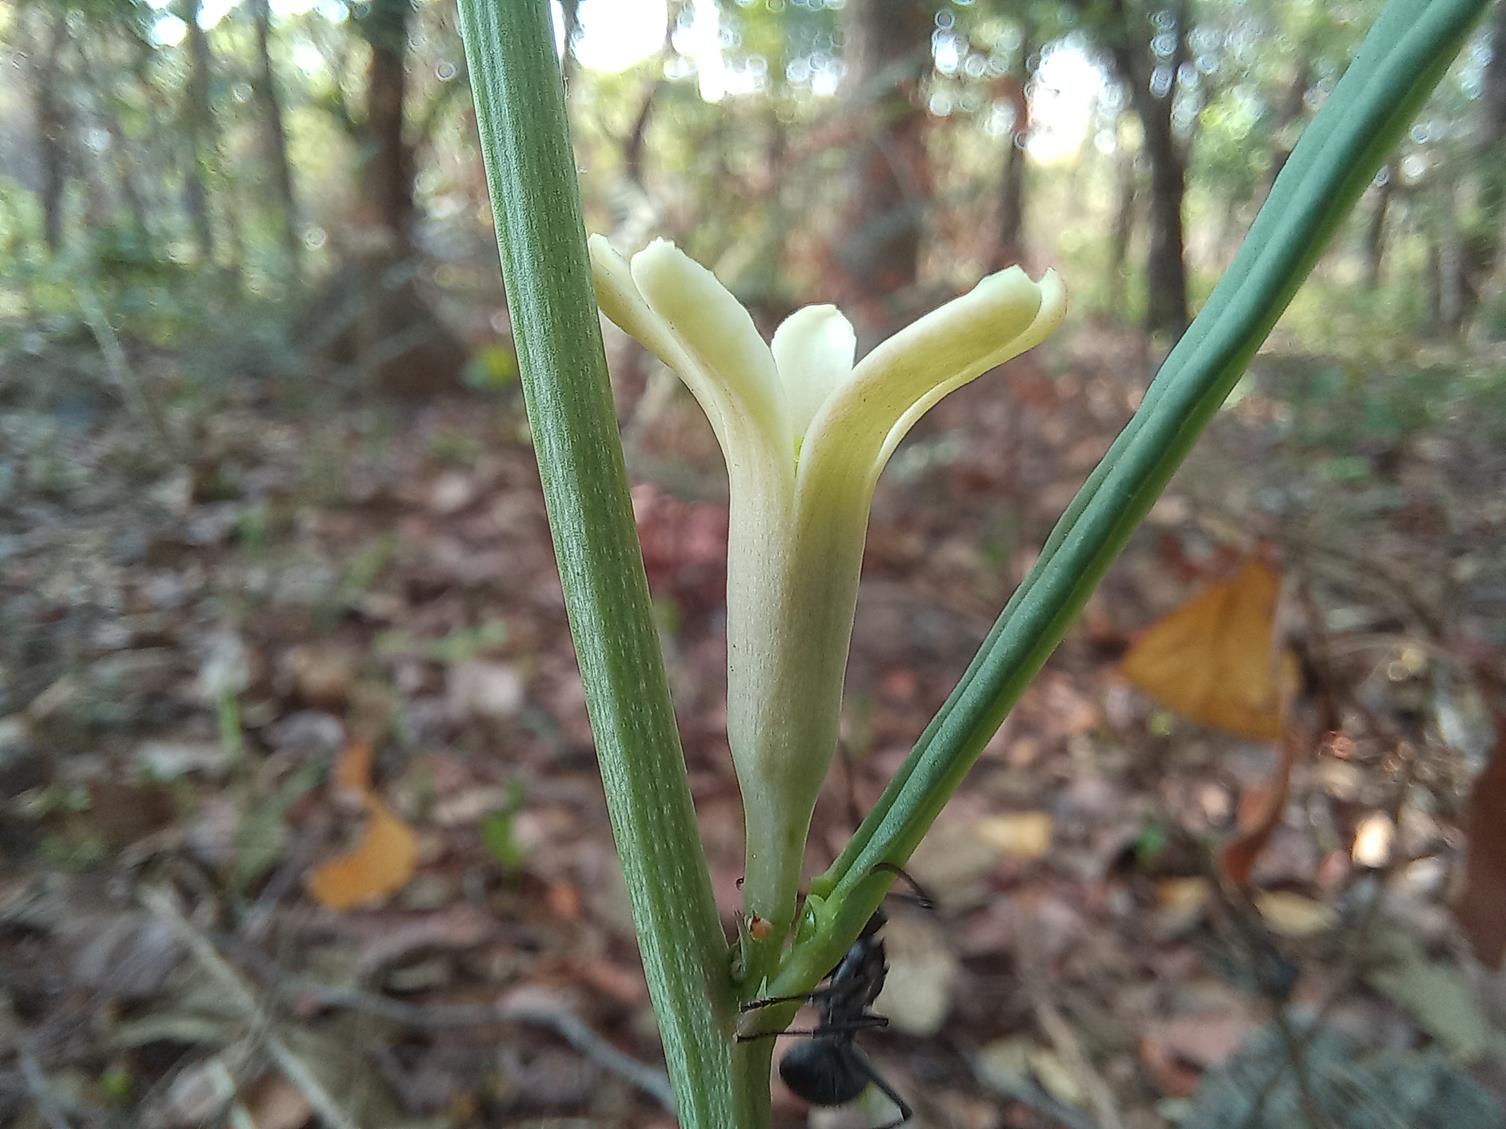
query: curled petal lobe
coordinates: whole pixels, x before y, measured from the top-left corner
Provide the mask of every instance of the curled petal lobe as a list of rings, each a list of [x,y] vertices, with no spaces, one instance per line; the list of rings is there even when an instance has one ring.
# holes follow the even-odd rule
[[[834,305],[805,306],[781,322],[772,339],[771,348],[790,413],[794,446],[797,454],[812,420],[824,402],[850,376],[856,352],[856,335],[851,323]]]
[[[692,365],[719,384],[732,409],[764,439],[772,441],[789,433],[788,417],[772,354],[745,307],[705,268],[665,240],[655,240],[631,259],[631,276],[646,303],[661,319]]]
[[[1040,303],[1033,319],[1019,335],[987,351],[976,363],[968,364],[918,398],[895,423],[886,437],[879,454],[875,473],[881,470],[897,446],[917,420],[946,395],[986,372],[1034,348],[1059,327],[1067,313],[1067,297],[1065,288],[1056,272],[1048,269],[1037,284],[1040,291]]]
[[[787,434],[784,408],[771,353],[758,335],[748,314],[713,276],[669,243],[658,239],[629,262],[602,236],[593,235],[589,241],[594,286],[601,311],[678,375],[706,412],[732,472],[751,462],[762,463],[777,437]]]
[[[812,422],[805,450],[810,461],[867,459],[874,477],[911,424],[941,397],[1033,345],[1058,324],[1065,310],[1065,294],[1055,273],[1048,271],[1039,284],[1016,266],[983,279],[973,290],[924,316],[882,344],[857,364],[849,381],[831,397]]]
[[[588,242],[594,286],[599,306],[605,316],[656,356],[682,379],[705,411],[723,448],[727,443],[725,418],[730,408],[725,391],[713,374],[700,367],[686,352],[670,327],[645,301],[633,278],[629,262],[601,235],[592,235]]]

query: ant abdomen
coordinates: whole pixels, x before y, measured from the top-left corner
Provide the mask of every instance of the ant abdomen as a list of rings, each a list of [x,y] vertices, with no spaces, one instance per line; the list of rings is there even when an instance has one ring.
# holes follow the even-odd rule
[[[841,1048],[848,1053],[833,1053],[833,1048],[821,1039],[791,1045],[779,1063],[780,1076],[791,1091],[813,1105],[822,1106],[837,1106],[855,1100],[870,1083],[870,1073],[856,1057],[855,1049],[850,1047]]]

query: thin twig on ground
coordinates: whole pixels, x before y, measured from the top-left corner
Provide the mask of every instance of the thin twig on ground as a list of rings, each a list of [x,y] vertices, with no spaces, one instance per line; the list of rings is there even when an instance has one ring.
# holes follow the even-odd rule
[[[1123,1129],[1124,1123],[1111,1087],[1093,1065],[1072,1028],[1047,991],[1044,964],[1032,926],[1024,914],[1016,935],[1020,971],[1037,1021],[1088,1100],[1101,1129]]]
[[[1374,876],[1375,886],[1359,912],[1348,937],[1342,960],[1311,1020],[1299,1032],[1291,1024],[1284,1006],[1279,1004],[1273,1010],[1273,1018],[1288,1054],[1268,1077],[1257,1093],[1248,1113],[1236,1129],[1257,1129],[1263,1117],[1266,1101],[1289,1066],[1295,1071],[1304,1110],[1315,1129],[1324,1129],[1330,1122],[1313,1103],[1307,1066],[1307,1050],[1326,1025],[1334,1009],[1363,974],[1370,933],[1380,917],[1387,890],[1387,881],[1400,867],[1402,860],[1400,849],[1393,844],[1392,855]],[[1420,754],[1414,749],[1405,759],[1392,800],[1386,811],[1394,827],[1399,827],[1406,801],[1417,769]],[[1256,913],[1246,891],[1239,890],[1247,906]],[[1398,745],[1398,752],[1406,753],[1407,747],[1404,742]]]
[[[546,1029],[557,1035],[587,1059],[626,1080],[671,1113],[675,1110],[673,1090],[665,1073],[624,1053],[567,1008],[504,998],[482,1003],[416,1004],[356,989],[334,987],[288,971],[261,952],[238,943],[235,948],[257,967],[257,974],[269,990],[283,995],[298,994],[319,1005],[357,1011],[410,1027],[440,1029],[515,1023]]]
[[[986,1085],[1058,1124],[1065,1129],[1100,1129],[1099,1125],[1088,1115],[1057,1100],[1042,1088],[1025,1078],[1013,1078],[990,1074],[985,1081]],[[976,1078],[984,1081],[984,1073],[978,1062],[976,1055],[968,1055],[968,1060]]]
[[[269,1054],[280,1071],[302,1093],[318,1116],[332,1129],[360,1129],[355,1121],[339,1104],[307,1066],[278,1035],[250,987],[219,953],[209,938],[183,915],[166,891],[147,886],[140,891],[140,900],[147,910],[167,925],[200,967],[222,987],[229,1001],[242,1012],[246,1021],[260,1032]]]
[[[50,1129],[72,1129],[69,1122],[61,1107],[43,1068],[26,1037],[22,1035],[18,1041],[17,1052],[20,1071],[28,1093],[36,1104],[36,1111]]]
[[[76,295],[84,320],[96,342],[108,372],[126,402],[134,407],[146,422],[166,451],[181,459],[181,448],[160,406],[148,391],[144,381],[132,366],[96,293],[86,281],[76,286]]]

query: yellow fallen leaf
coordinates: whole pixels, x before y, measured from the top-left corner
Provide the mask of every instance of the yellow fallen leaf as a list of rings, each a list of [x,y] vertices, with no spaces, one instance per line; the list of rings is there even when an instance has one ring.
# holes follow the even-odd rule
[[[1073,1071],[1056,1051],[1039,1045],[1031,1045],[1026,1052],[1027,1060],[1032,1071],[1042,1088],[1059,1101],[1075,1108],[1082,1108],[1085,1104],[1085,1094]]]
[[[381,899],[404,886],[414,873],[417,857],[417,838],[412,829],[377,798],[368,796],[367,804],[370,818],[360,838],[349,851],[320,865],[309,875],[307,886],[315,900],[332,909],[349,909]]]
[[[1158,881],[1155,890],[1156,900],[1160,908],[1174,914],[1191,914],[1201,911],[1209,900],[1210,892],[1207,879],[1200,877],[1176,877]]]
[[[1282,733],[1282,703],[1298,681],[1296,658],[1287,650],[1274,647],[1274,625],[1281,577],[1259,559],[1251,558],[1229,579],[1216,582],[1145,630],[1122,660],[1121,671],[1136,686],[1166,708],[1190,720],[1252,739],[1275,739]]]
[[[1053,823],[1049,812],[1027,811],[1002,814],[978,820],[974,832],[981,841],[993,847],[1004,857],[1018,859],[1036,859],[1044,856],[1050,848]]]
[[[1301,938],[1317,935],[1334,927],[1338,919],[1337,912],[1330,906],[1293,892],[1285,891],[1258,891],[1253,896],[1253,900],[1264,922],[1277,935],[1290,938]]]

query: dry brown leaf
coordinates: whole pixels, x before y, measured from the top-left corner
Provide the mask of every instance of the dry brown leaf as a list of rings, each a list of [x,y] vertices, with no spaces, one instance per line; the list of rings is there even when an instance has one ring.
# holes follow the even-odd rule
[[[1317,738],[1311,717],[1292,715],[1300,678],[1296,654],[1276,640],[1276,617],[1281,577],[1261,560],[1250,557],[1230,579],[1213,584],[1147,630],[1125,658],[1121,669],[1137,686],[1173,710],[1194,720],[1249,738],[1279,738],[1278,760],[1269,777],[1240,796],[1235,832],[1219,851],[1219,869],[1232,883],[1245,884],[1284,812],[1294,762]]]
[[[1264,562],[1251,557],[1230,579],[1216,582],[1143,631],[1120,664],[1122,672],[1136,686],[1165,707],[1191,720],[1252,739],[1273,739],[1281,736],[1283,696],[1297,683],[1298,670],[1295,658],[1288,649],[1273,646],[1280,575]]]
[[[308,889],[315,900],[332,909],[343,910],[374,902],[393,893],[408,882],[415,870],[417,858],[417,838],[413,830],[376,797],[368,797],[367,804],[370,818],[360,838],[349,851],[317,867],[308,878]]]
[[[1201,1078],[1201,1072],[1179,1058],[1173,1049],[1161,1040],[1147,1034],[1141,1036],[1137,1046],[1139,1061],[1151,1083],[1159,1092],[1167,1096],[1185,1098],[1195,1093]]]
[[[313,1116],[313,1107],[304,1093],[279,1073],[265,1077],[257,1084],[245,1102],[246,1108],[256,1129],[302,1129]]]
[[[560,880],[549,883],[545,888],[544,903],[551,915],[563,921],[576,922],[580,921],[583,915],[583,901],[580,886],[568,880]]]
[[[1208,903],[1210,894],[1208,879],[1204,877],[1179,876],[1158,881],[1155,888],[1156,900],[1160,908],[1174,914],[1191,916],[1201,912]]]
[[[1027,1047],[1027,1060],[1032,1072],[1042,1088],[1058,1101],[1074,1108],[1083,1108],[1088,1104],[1087,1097],[1077,1075],[1061,1054],[1054,1049],[1038,1045]]]
[[[373,750],[370,743],[362,740],[352,740],[342,750],[332,772],[331,784],[337,795],[344,799],[365,803],[371,792],[371,773]]]
[[[1477,958],[1488,966],[1499,967],[1506,952],[1506,817],[1506,715],[1497,715],[1498,740],[1484,768],[1475,780],[1466,809],[1467,856],[1461,891],[1455,903],[1455,914]]]
[[[1259,1026],[1250,1015],[1235,1011],[1222,1011],[1214,1013],[1202,1012],[1157,1019],[1147,1024],[1143,1038],[1153,1042],[1180,1062],[1205,1070],[1216,1067],[1233,1054],[1244,1040]]]

